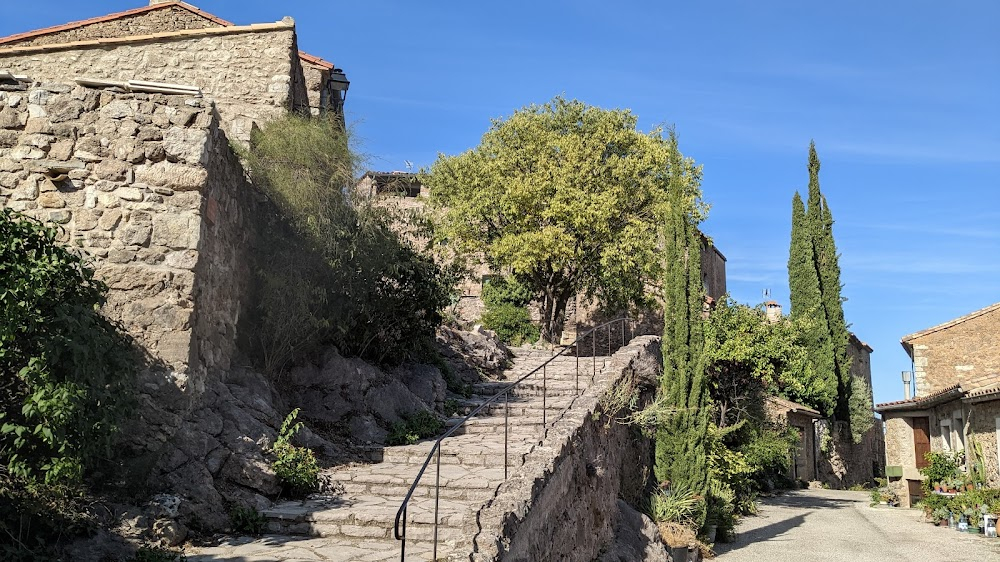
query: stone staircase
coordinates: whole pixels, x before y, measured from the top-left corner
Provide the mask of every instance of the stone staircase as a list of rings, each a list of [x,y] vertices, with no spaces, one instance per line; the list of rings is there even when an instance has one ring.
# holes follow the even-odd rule
[[[402,501],[433,445],[434,439],[415,444],[383,448],[380,463],[343,465],[328,470],[325,475],[343,487],[343,493],[334,497],[281,503],[264,512],[270,535],[258,540],[246,538],[228,540],[216,547],[202,548],[188,557],[189,561],[234,560],[249,562],[308,560],[364,561],[400,559],[400,544],[393,536],[394,517]],[[440,458],[440,487],[437,560],[446,560],[453,554],[467,559],[468,552],[461,552],[479,509],[492,498],[504,478],[504,455],[505,407],[502,400],[487,407],[442,443]],[[545,395],[545,420],[550,426],[577,397],[590,383],[595,366],[591,358],[580,357],[577,381],[577,359],[571,355],[554,359],[546,368],[544,385],[541,371],[518,386],[508,398],[509,413],[507,461],[510,474],[523,463],[524,456],[544,441],[543,410],[543,391]],[[433,548],[436,464],[430,463],[409,503],[406,531],[406,560],[431,561]],[[552,357],[548,351],[515,348],[515,361],[505,374],[508,381],[516,380]],[[507,382],[486,382],[474,385],[473,396],[460,404],[469,412],[505,386]],[[608,358],[598,356],[595,369],[600,372]],[[448,428],[459,422],[463,414],[447,421]]]

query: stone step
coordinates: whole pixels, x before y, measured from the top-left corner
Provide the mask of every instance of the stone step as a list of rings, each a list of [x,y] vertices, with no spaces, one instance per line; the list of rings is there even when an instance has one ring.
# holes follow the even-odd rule
[[[263,512],[267,520],[268,533],[329,538],[392,540],[395,518],[403,497],[344,496],[319,500],[296,501],[279,504]],[[438,540],[447,543],[463,538],[463,528],[474,515],[473,507],[481,502],[442,498],[436,502],[432,497],[411,499],[407,512],[406,535],[408,544],[430,541],[434,537],[435,502],[438,506]]]

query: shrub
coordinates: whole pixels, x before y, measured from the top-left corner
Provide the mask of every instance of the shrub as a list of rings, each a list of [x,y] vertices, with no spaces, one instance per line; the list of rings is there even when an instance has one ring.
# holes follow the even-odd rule
[[[267,521],[265,516],[252,507],[235,506],[229,511],[230,522],[234,532],[257,536],[262,534],[266,526]]]
[[[921,485],[925,495],[933,490],[933,486],[939,482],[945,482],[965,477],[960,471],[961,459],[961,453],[933,452],[926,452],[925,457],[928,465],[918,470],[925,478]]]
[[[320,469],[313,451],[305,447],[296,446],[291,444],[291,439],[303,426],[302,422],[294,422],[300,409],[294,409],[284,420],[274,445],[271,449],[273,459],[271,464],[272,468],[287,492],[294,496],[303,496],[315,491],[318,487],[318,477]]]
[[[481,319],[483,325],[494,331],[503,342],[512,345],[518,345],[539,340],[540,329],[531,322],[530,314],[526,307],[532,296],[529,289],[512,277],[493,277],[484,285],[482,297],[486,310]]]
[[[405,418],[402,422],[398,422],[393,425],[386,439],[386,444],[391,446],[413,444],[422,439],[437,436],[444,429],[444,424],[433,412],[422,410]]]
[[[393,218],[390,210],[354,193],[353,188],[359,165],[345,132],[337,120],[289,115],[274,121],[252,134],[250,150],[239,149],[255,186],[264,192],[274,212],[264,226],[254,253],[258,307],[252,319],[254,338],[247,348],[256,363],[268,372],[281,372],[296,358],[321,352],[324,347],[334,345],[344,354],[359,356],[384,364],[397,364],[417,352],[442,321],[441,310],[449,304],[454,275],[445,275],[433,260],[418,253],[392,230]]]
[[[680,485],[674,485],[672,489],[666,490],[662,489],[657,491],[651,496],[647,514],[656,522],[668,522],[679,523],[697,530],[704,523],[706,506],[704,498],[693,491]]]
[[[129,415],[133,401],[132,383],[140,358],[120,329],[99,314],[107,289],[84,259],[57,244],[57,230],[6,209],[0,210],[0,460],[14,477],[49,483],[79,482],[88,463],[100,456],[110,456],[112,439],[120,423]]]

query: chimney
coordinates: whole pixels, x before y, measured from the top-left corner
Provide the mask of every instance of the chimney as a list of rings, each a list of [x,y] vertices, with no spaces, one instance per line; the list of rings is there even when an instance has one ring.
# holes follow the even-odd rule
[[[771,323],[774,323],[780,321],[782,317],[782,308],[780,304],[772,300],[764,303],[766,316],[767,320]]]
[[[912,391],[911,387],[912,377],[912,371],[902,371],[901,375],[904,388],[904,399],[908,400],[912,398]]]

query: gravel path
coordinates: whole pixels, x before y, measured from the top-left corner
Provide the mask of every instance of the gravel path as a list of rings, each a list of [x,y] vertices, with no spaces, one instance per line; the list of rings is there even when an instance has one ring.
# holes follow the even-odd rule
[[[1000,540],[965,534],[924,523],[922,511],[882,506],[869,507],[869,493],[829,490],[801,490],[761,500],[759,515],[745,518],[737,529],[737,541],[727,544],[717,543],[718,562],[765,561],[822,562],[959,561],[1000,561]]]

